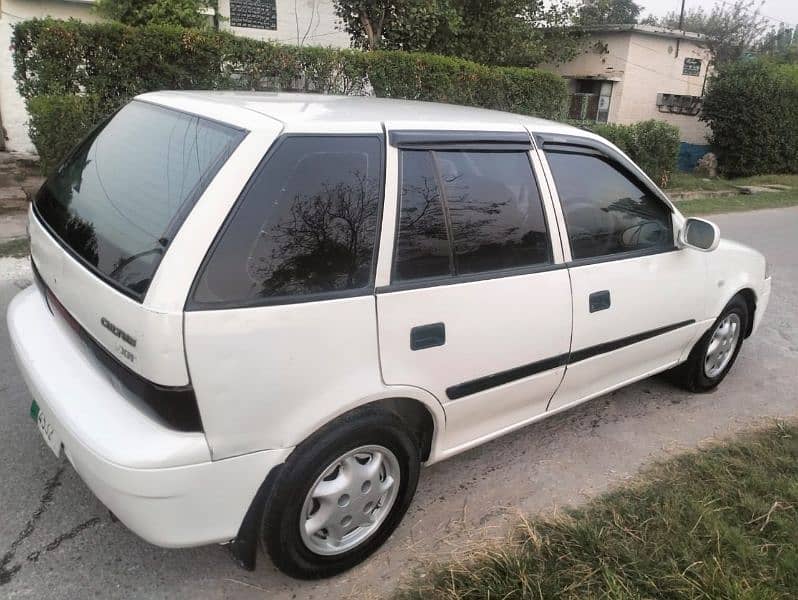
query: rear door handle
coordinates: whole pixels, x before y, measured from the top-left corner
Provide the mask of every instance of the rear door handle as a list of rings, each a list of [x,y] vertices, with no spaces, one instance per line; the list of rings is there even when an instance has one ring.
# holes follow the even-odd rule
[[[610,308],[611,304],[611,298],[610,293],[607,289],[602,291],[598,291],[590,294],[589,299],[589,311],[592,313]]]
[[[410,346],[413,351],[425,349],[445,345],[445,323],[435,323],[413,327],[410,336]]]

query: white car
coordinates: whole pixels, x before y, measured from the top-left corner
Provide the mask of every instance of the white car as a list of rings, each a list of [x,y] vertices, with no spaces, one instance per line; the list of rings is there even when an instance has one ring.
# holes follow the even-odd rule
[[[32,414],[53,453],[64,454],[99,499],[129,528],[154,545],[176,547],[228,542],[240,563],[252,569],[259,540],[279,568],[301,579],[328,576],[360,563],[390,536],[412,501],[421,465],[434,463],[555,413],[666,369],[693,392],[711,390],[727,375],[745,339],[756,330],[769,299],[771,285],[761,253],[723,239],[709,221],[686,219],[652,181],[617,148],[591,133],[548,121],[487,110],[406,101],[291,94],[157,92],[139,96],[90,134],[49,178],[36,197],[30,215],[31,255],[37,283],[14,298],[7,315],[17,361],[33,396]]]

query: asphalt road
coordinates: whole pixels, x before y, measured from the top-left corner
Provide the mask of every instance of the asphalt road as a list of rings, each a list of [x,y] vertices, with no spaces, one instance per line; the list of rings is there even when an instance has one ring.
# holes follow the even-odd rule
[[[449,557],[486,538],[501,536],[520,513],[531,514],[556,510],[560,506],[578,503],[626,479],[652,460],[763,421],[798,415],[798,325],[798,207],[714,217],[724,235],[762,250],[773,266],[774,278],[772,302],[759,333],[745,344],[735,367],[720,389],[708,395],[689,395],[654,377],[527,428],[423,471],[417,496],[405,520],[385,547],[366,563],[347,574],[324,582],[296,582],[278,573],[262,555],[257,572],[247,573],[234,566],[223,547],[213,546],[183,550],[165,550],[148,545],[114,521],[68,465],[57,460],[42,441],[28,413],[30,398],[11,356],[4,317],[0,326],[0,598],[324,598],[373,598],[389,593],[414,569],[423,569],[430,561]],[[22,282],[0,282],[1,314]]]

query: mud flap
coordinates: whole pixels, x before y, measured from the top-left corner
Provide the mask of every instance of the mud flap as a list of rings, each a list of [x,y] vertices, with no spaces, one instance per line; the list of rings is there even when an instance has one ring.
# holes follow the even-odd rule
[[[236,538],[229,543],[228,547],[236,564],[243,569],[250,571],[255,571],[258,544],[263,512],[267,505],[274,484],[285,464],[279,464],[271,470],[257,492],[243,520]]]

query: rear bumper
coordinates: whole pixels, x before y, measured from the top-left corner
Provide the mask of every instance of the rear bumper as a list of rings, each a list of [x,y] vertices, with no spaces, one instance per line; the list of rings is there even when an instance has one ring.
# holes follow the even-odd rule
[[[104,370],[72,331],[51,314],[42,296],[34,286],[17,295],[9,307],[7,316],[12,345],[18,364],[31,393],[62,442],[64,451],[75,469],[98,498],[131,530],[149,542],[163,547],[180,547],[227,541],[235,537],[248,508],[260,485],[273,467],[283,462],[291,449],[263,451],[213,462],[204,434],[169,430],[147,412],[146,406],[129,397],[111,374]],[[32,421],[30,435],[38,435]]]

